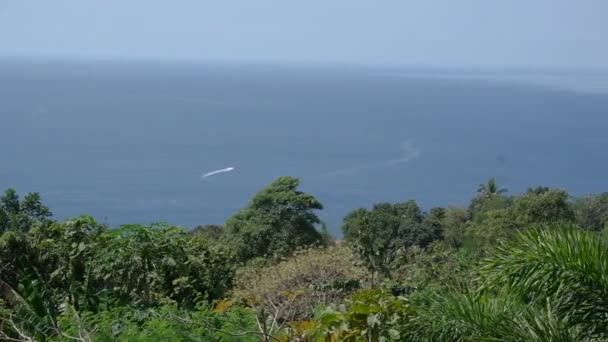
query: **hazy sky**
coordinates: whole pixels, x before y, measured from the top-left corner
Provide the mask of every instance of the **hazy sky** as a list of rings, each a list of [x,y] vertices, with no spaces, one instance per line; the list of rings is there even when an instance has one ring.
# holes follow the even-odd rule
[[[0,57],[112,58],[134,59],[317,62],[343,62],[347,63],[466,66],[565,66],[608,67],[608,0],[308,0],[69,0],[0,0]]]

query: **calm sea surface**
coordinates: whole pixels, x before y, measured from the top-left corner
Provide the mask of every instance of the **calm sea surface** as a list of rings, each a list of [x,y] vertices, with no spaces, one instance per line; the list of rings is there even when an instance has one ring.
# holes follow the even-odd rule
[[[252,195],[281,174],[300,177],[302,189],[317,196],[326,207],[320,214],[334,233],[338,233],[341,219],[349,210],[376,202],[415,199],[424,207],[466,204],[480,183],[493,176],[514,194],[530,186],[543,185],[568,189],[573,196],[608,190],[608,74],[600,72],[551,72],[404,70],[314,67],[121,65],[99,64],[43,64],[0,62],[0,188],[14,187],[21,193],[39,191],[58,219],[86,213],[114,225],[162,221],[189,227],[204,223],[220,223],[246,204]],[[236,169],[200,180],[203,173],[229,167]]]

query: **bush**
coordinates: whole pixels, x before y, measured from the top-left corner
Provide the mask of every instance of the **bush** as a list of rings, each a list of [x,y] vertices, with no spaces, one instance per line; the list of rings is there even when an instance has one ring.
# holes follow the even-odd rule
[[[248,266],[239,270],[237,274],[236,287],[233,293],[234,298],[244,300],[260,312],[270,313],[277,316],[280,321],[298,321],[310,318],[314,309],[318,306],[325,306],[339,303],[350,293],[364,284],[367,272],[363,267],[357,266],[357,259],[348,247],[330,247],[326,248],[312,248],[298,251],[294,256],[275,265],[260,267]]]
[[[401,328],[405,324],[408,313],[408,303],[406,299],[378,290],[367,289],[356,292],[345,300],[345,304],[338,308],[328,308],[320,312],[315,330],[317,341],[396,341],[401,339]]]
[[[221,312],[212,309],[207,305],[203,305],[194,310],[181,310],[171,303],[166,303],[159,308],[142,310],[130,307],[120,307],[94,314],[90,313],[81,314],[69,308],[59,317],[59,324],[63,333],[53,340],[58,341],[74,341],[69,336],[88,336],[89,340],[102,342],[121,341],[181,341],[224,342],[259,341],[258,334],[253,313],[245,308],[234,306],[228,310]]]
[[[414,246],[406,250],[395,263],[395,267],[392,271],[393,276],[391,281],[384,284],[384,286],[390,288],[394,294],[410,294],[422,290],[446,290],[450,287],[457,286],[463,281],[471,282],[470,276],[477,269],[474,257],[465,250],[457,250],[448,246],[441,242],[435,242],[425,249]]]
[[[154,225],[149,227],[137,225],[128,225],[115,230],[105,232],[99,239],[99,256],[96,260],[93,270],[93,275],[102,282],[103,287],[112,290],[112,294],[122,304],[131,304],[145,306],[153,305],[163,298],[169,298],[176,301],[182,306],[191,307],[199,299],[213,300],[222,298],[231,287],[234,273],[234,264],[227,250],[217,245],[213,245],[200,236],[191,236],[179,228],[160,225]]]

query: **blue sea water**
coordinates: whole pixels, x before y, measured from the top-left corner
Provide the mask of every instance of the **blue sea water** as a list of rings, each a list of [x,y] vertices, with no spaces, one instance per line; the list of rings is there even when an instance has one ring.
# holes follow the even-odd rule
[[[599,71],[461,71],[448,70],[248,65],[145,65],[98,63],[0,63],[0,188],[15,187],[20,193],[39,191],[58,219],[87,213],[114,226],[126,223],[146,223],[163,221],[188,227],[205,223],[220,223],[246,204],[252,195],[281,174],[300,177],[302,190],[316,195],[326,207],[320,214],[334,234],[339,234],[341,218],[352,209],[382,201],[417,200],[422,207],[466,205],[480,183],[493,176],[512,193],[522,192],[529,186],[542,185],[567,189],[573,196],[608,190],[608,73]],[[201,174],[229,167],[236,169],[201,180]]]

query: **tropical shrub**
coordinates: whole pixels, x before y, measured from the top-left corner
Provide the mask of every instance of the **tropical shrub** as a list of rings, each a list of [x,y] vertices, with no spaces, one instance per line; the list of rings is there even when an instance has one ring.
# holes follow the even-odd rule
[[[608,228],[608,194],[607,192],[597,195],[590,195],[579,198],[575,200],[573,205],[577,224],[584,229],[595,231],[601,231]]]
[[[381,277],[390,278],[390,267],[400,251],[414,245],[424,247],[435,240],[441,239],[441,233],[442,229],[441,222],[445,214],[444,209],[436,208],[426,217],[414,200],[408,202],[396,204],[382,203],[374,205],[371,210],[363,209],[357,209],[350,213],[344,218],[342,228],[345,239],[361,258],[372,274],[378,273]]]
[[[340,341],[350,342],[369,341],[375,342],[388,341],[396,341],[401,339],[401,330],[408,316],[408,301],[403,297],[394,296],[388,293],[378,290],[365,289],[354,293],[338,308],[326,308],[317,315],[318,324],[315,328],[316,341],[325,341],[329,342]]]
[[[99,253],[92,270],[93,276],[100,281],[104,288],[111,289],[113,297],[122,305],[128,304],[147,306],[152,305],[163,298],[169,298],[184,306],[192,306],[198,300],[208,300],[221,299],[231,287],[235,269],[229,251],[217,244],[211,244],[201,236],[190,237],[183,229],[162,225],[154,225],[149,227],[136,225],[127,225],[115,230],[109,230],[99,237]]]
[[[315,308],[319,306],[338,305],[349,293],[365,285],[367,272],[363,267],[357,265],[357,259],[348,247],[310,248],[298,251],[291,257],[277,264],[263,267],[250,266],[241,268],[238,272],[235,289],[232,294],[232,298],[243,300],[260,312],[266,315],[275,315],[280,322],[297,321],[310,319]]]
[[[452,287],[456,286],[465,281],[472,285],[477,269],[477,263],[473,255],[464,249],[458,250],[452,248],[441,242],[435,242],[426,248],[421,248],[417,246],[413,246],[404,251],[395,262],[392,271],[392,280],[383,285],[396,294],[411,294],[424,290],[447,290]]]
[[[482,286],[462,291],[453,291],[429,294],[416,298],[411,307],[412,314],[404,327],[404,336],[421,341],[598,341],[608,339],[608,276],[605,271],[608,266],[608,243],[597,234],[562,224],[540,228],[531,228],[519,233],[514,240],[501,243],[493,256],[484,261],[480,273]]]
[[[608,337],[608,263],[608,242],[596,234],[566,225],[525,230],[514,241],[502,244],[497,250],[495,255],[486,261],[481,271],[485,279],[485,287],[489,289],[506,285],[510,291],[517,291],[530,303],[543,305],[548,299],[552,304],[552,311],[572,327],[581,326],[591,336]]]
[[[79,313],[74,310],[66,310],[59,318],[59,324],[62,332],[52,340],[61,341],[74,341],[68,337],[86,336],[92,341],[106,342],[115,341],[182,341],[221,342],[256,341],[260,340],[253,314],[249,310],[234,305],[228,310],[220,312],[213,310],[207,304],[199,305],[195,310],[179,310],[175,304],[166,303],[156,309],[140,309],[129,307],[118,307],[110,310],[97,313]]]

